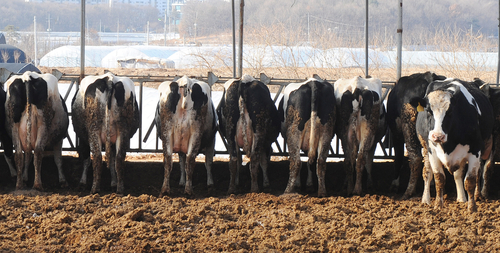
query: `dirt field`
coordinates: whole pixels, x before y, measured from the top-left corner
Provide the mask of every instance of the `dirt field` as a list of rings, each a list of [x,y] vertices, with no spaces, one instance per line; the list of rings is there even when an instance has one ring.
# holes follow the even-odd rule
[[[318,252],[412,251],[425,252],[491,252],[500,250],[500,203],[498,199],[498,185],[492,190],[493,200],[478,202],[478,213],[468,214],[465,203],[455,203],[454,182],[448,176],[446,201],[443,210],[438,210],[420,203],[420,196],[407,200],[400,200],[401,192],[395,193],[389,190],[393,163],[376,163],[374,169],[375,187],[364,196],[345,197],[343,189],[344,175],[341,162],[328,163],[327,180],[328,198],[317,198],[312,190],[300,189],[297,194],[282,195],[288,179],[288,160],[271,162],[270,173],[271,187],[258,194],[250,193],[250,178],[247,166],[241,173],[239,194],[227,196],[226,192],[229,182],[227,162],[221,161],[215,162],[213,169],[215,188],[209,190],[206,186],[206,174],[203,163],[197,163],[194,179],[194,197],[185,197],[177,183],[180,175],[179,166],[175,164],[172,177],[173,193],[170,197],[157,198],[163,179],[162,163],[147,157],[148,163],[137,157],[126,163],[126,195],[120,196],[111,192],[109,171],[104,169],[101,194],[89,195],[90,185],[83,189],[77,187],[82,168],[76,157],[64,156],[64,166],[70,187],[62,190],[58,184],[57,172],[51,157],[44,158],[42,176],[45,192],[38,192],[30,190],[15,191],[15,182],[11,180],[4,161],[0,158],[0,252],[85,252],[92,251],[115,252],[164,252],[179,251],[194,252],[235,251],[246,252],[250,251],[269,252],[285,251]],[[30,171],[28,186],[32,185],[34,171]],[[421,183],[417,194],[421,196]],[[496,171],[495,180],[499,178]]]

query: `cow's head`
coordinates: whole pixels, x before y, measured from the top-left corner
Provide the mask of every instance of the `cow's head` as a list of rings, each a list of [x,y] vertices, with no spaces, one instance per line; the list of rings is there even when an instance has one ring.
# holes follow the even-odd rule
[[[452,99],[453,95],[450,91],[441,90],[437,90],[430,93],[423,98],[416,97],[412,99],[410,103],[419,113],[423,113],[426,117],[424,118],[428,119],[423,123],[426,124],[425,128],[429,130],[428,139],[433,142],[437,144],[441,144],[447,142],[447,136],[448,130],[443,124],[449,120],[445,119],[451,111],[449,110],[452,103]]]
[[[456,121],[452,117],[459,117],[466,112],[462,110],[466,105],[472,106],[480,116],[481,112],[474,98],[460,81],[454,80],[446,80],[444,81],[435,81],[429,85],[426,96],[422,98],[417,97],[410,100],[410,104],[420,113],[424,113],[426,119],[424,127],[428,130],[428,139],[436,144],[444,144],[448,139],[448,134]]]

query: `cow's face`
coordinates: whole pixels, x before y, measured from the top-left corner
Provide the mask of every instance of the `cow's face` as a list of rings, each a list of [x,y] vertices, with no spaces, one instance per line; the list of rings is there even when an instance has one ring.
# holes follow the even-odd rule
[[[432,92],[428,94],[428,104],[425,109],[425,110],[428,115],[428,117],[432,117],[433,120],[429,121],[429,123],[434,122],[433,126],[429,126],[431,130],[429,132],[429,140],[437,144],[441,144],[447,141],[447,130],[444,124],[447,116],[449,117],[451,112],[450,108],[452,95],[449,91],[438,90]]]

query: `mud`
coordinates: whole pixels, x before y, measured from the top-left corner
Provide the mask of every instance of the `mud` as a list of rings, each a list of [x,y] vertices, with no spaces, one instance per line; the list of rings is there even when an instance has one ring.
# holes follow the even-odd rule
[[[42,179],[45,192],[29,190],[15,191],[15,181],[11,179],[2,157],[0,163],[0,252],[87,252],[91,251],[112,252],[211,252],[215,251],[264,252],[290,251],[311,252],[363,252],[367,251],[426,252],[446,252],[450,251],[489,252],[500,250],[500,203],[498,199],[498,186],[490,190],[493,199],[478,201],[478,213],[469,214],[465,203],[456,203],[454,186],[451,175],[447,175],[445,203],[443,209],[437,210],[420,202],[420,195],[408,200],[400,200],[404,187],[398,193],[390,190],[392,163],[374,163],[374,189],[364,189],[367,194],[363,196],[345,196],[343,164],[339,162],[327,163],[326,188],[329,197],[319,198],[315,196],[316,189],[301,188],[294,194],[282,195],[288,179],[288,163],[286,159],[271,162],[269,172],[272,186],[261,193],[250,193],[250,175],[247,164],[241,172],[239,194],[226,195],[229,179],[228,163],[224,161],[215,161],[213,169],[215,188],[209,190],[206,185],[206,173],[202,163],[197,161],[193,183],[195,196],[183,196],[183,188],[178,186],[179,168],[176,163],[172,172],[172,195],[158,199],[163,177],[162,163],[150,157],[140,157],[126,162],[125,195],[116,195],[111,191],[109,170],[103,170],[101,194],[89,195],[90,186],[79,187],[78,182],[82,169],[78,160],[70,156],[64,156],[64,166],[69,182],[69,188],[61,189],[58,184],[57,171],[51,157],[43,159]],[[31,169],[29,178],[28,187],[32,186],[33,174]],[[422,194],[422,182],[418,183],[417,195]],[[498,180],[498,172],[494,172],[494,180]],[[305,163],[302,174],[305,181]],[[92,174],[89,169],[89,183]],[[262,177],[259,181],[262,190]]]

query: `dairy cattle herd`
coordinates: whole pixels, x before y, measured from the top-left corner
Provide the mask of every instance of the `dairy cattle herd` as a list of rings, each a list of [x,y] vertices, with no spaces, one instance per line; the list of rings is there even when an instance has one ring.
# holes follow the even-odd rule
[[[208,188],[214,184],[211,172],[214,153],[215,135],[218,130],[226,143],[230,157],[229,164],[230,180],[228,193],[235,193],[243,152],[250,160],[251,192],[259,192],[258,180],[259,166],[263,171],[264,188],[270,185],[267,175],[271,152],[271,145],[281,133],[289,149],[289,178],[285,193],[291,193],[300,184],[301,150],[307,157],[308,177],[307,186],[313,185],[312,174],[315,165],[318,182],[318,196],[326,196],[325,180],[326,160],[332,139],[336,135],[340,139],[345,156],[346,184],[348,194],[361,195],[364,169],[368,173],[366,189],[371,187],[371,170],[376,143],[381,140],[389,127],[393,137],[395,156],[394,167],[397,175],[392,185],[399,186],[399,174],[404,160],[405,144],[409,160],[410,180],[402,198],[408,198],[415,194],[415,185],[421,172],[424,180],[424,190],[422,202],[430,204],[431,179],[435,180],[436,194],[435,207],[443,206],[444,167],[453,175],[457,190],[457,202],[468,202],[468,211],[475,211],[477,198],[487,197],[491,165],[499,158],[500,142],[500,91],[479,80],[466,81],[444,77],[427,71],[400,78],[388,96],[386,108],[382,100],[382,82],[376,78],[363,78],[341,79],[333,83],[313,78],[301,83],[291,83],[286,86],[278,107],[274,105],[268,86],[248,75],[225,82],[222,100],[217,107],[212,102],[210,86],[205,82],[187,77],[161,83],[159,87],[160,97],[156,110],[155,121],[158,135],[163,142],[164,179],[160,195],[170,194],[170,175],[173,163],[172,154],[179,153],[181,173],[180,185],[185,186],[185,194],[193,194],[192,181],[195,159],[199,153],[204,153]],[[35,170],[34,189],[43,190],[40,174],[43,150],[53,150],[61,185],[67,185],[62,169],[61,148],[69,126],[68,111],[58,89],[58,81],[53,75],[26,72],[21,75],[12,75],[3,85],[0,95],[0,140],[3,144],[5,157],[12,176],[17,177],[16,189],[23,189],[27,180],[27,170],[33,160]],[[111,184],[119,194],[124,192],[123,174],[125,157],[131,138],[138,128],[140,118],[133,80],[107,73],[99,76],[88,76],[82,79],[72,102],[72,123],[79,141],[78,150],[84,169],[80,184],[87,184],[86,171],[92,165],[93,177],[91,193],[99,192],[100,176],[103,165],[101,151],[105,152],[107,165],[111,170]]]

